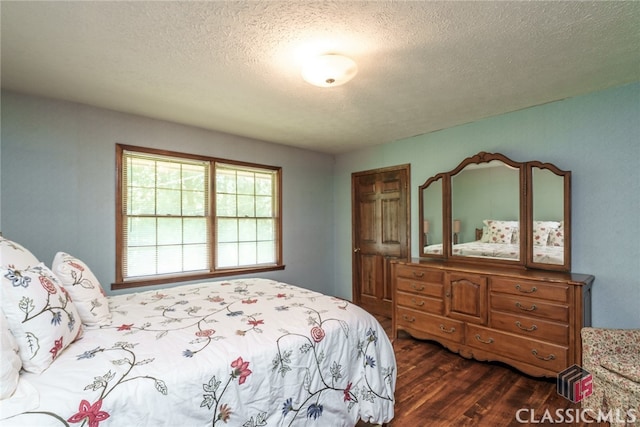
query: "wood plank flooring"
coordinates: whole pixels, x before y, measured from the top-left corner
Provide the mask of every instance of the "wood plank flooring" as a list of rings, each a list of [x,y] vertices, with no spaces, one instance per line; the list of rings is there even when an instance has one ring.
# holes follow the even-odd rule
[[[469,360],[458,355],[433,342],[416,340],[405,334],[393,342],[398,368],[396,390],[395,417],[387,427],[433,427],[466,426],[494,427],[532,425],[540,426],[567,425],[582,427],[603,427],[609,425],[592,422],[571,422],[569,413],[574,418],[579,417],[580,406],[557,394],[555,379],[541,379],[528,376],[504,364]],[[389,335],[391,334],[391,319],[377,317]],[[556,414],[558,409],[565,418],[563,423]],[[367,427],[370,425],[361,422],[356,427]]]

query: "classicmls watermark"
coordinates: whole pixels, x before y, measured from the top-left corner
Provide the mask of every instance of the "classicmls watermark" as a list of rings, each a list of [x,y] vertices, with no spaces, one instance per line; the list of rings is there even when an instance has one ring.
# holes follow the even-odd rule
[[[534,409],[522,408],[516,411],[516,421],[524,424],[555,423],[563,424],[570,423],[621,422],[634,423],[637,419],[635,408],[625,412],[619,410],[604,412],[599,409],[597,411],[582,407],[584,408],[574,408],[558,409],[552,412],[547,409],[541,413],[536,413]],[[588,371],[577,365],[573,365],[558,374],[557,383],[557,393],[574,403],[578,403],[593,393],[593,377]]]
[[[594,412],[586,408],[576,408],[558,409],[554,411],[546,410],[541,413],[529,408],[521,408],[516,411],[515,417],[517,422],[523,424],[559,424],[564,425],[574,423],[583,423],[587,424],[594,423],[602,423],[606,422],[613,423],[623,423],[632,424],[636,422],[638,418],[635,409],[629,409],[628,411],[616,410],[610,410],[606,412],[599,410]]]
[[[577,365],[573,365],[558,374],[557,383],[557,393],[574,403],[576,403],[591,395],[593,391],[592,376],[589,372]]]

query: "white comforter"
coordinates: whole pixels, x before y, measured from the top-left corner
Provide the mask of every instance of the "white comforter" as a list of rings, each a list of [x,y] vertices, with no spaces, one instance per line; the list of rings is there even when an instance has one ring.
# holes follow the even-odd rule
[[[373,317],[349,302],[286,284],[264,279],[248,279],[191,285],[110,297],[110,308],[114,318],[111,326],[86,330],[83,337],[69,346],[41,375],[22,373],[21,381],[37,390],[22,408],[28,412],[0,422],[4,426],[78,425],[91,427],[126,426],[354,426],[359,418],[372,423],[389,422],[393,417],[396,366],[392,347],[383,329]]]

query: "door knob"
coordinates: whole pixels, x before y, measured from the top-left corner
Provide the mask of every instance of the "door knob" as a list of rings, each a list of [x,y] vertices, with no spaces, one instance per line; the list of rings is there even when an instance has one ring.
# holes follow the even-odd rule
[[[354,253],[358,253],[362,250],[359,248],[355,248],[354,251]]]

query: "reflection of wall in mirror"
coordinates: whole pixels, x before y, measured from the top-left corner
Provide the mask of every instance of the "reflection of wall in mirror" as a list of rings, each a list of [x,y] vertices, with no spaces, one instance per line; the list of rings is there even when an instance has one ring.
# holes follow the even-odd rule
[[[423,189],[423,232],[429,235],[423,237],[428,238],[428,242],[424,245],[443,244],[443,225],[442,220],[443,212],[442,205],[443,201],[442,182],[442,179],[431,182],[429,186]],[[424,227],[428,224],[429,230],[425,232]]]
[[[532,184],[533,192],[533,219],[539,221],[556,221],[561,222],[564,218],[564,177],[556,175],[548,169],[533,168],[533,180]]]
[[[512,221],[518,221],[520,217],[519,213],[520,191],[519,170],[503,166],[472,169],[466,169],[452,177],[452,216],[463,224],[465,224],[458,236],[459,243],[475,241],[475,228],[482,228],[484,220],[488,219]]]

